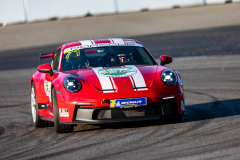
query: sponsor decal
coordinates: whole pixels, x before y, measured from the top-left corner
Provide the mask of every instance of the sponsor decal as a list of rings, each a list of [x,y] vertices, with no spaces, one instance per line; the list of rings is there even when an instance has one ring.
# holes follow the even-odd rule
[[[48,95],[50,103],[51,101],[51,82],[45,80],[44,83],[44,90],[46,94],[47,97]]]
[[[68,59],[72,53],[76,53],[75,54],[78,58],[80,55],[80,49],[75,50],[65,51],[68,49],[65,49],[64,54],[65,55],[66,53],[65,59]]]
[[[67,52],[71,51],[71,48],[68,48],[64,50],[64,53]]]
[[[59,108],[59,113],[60,117],[69,117],[69,115],[68,108]]]
[[[47,105],[47,110],[50,111],[50,114],[53,113],[53,106],[51,105],[52,106]]]
[[[101,102],[101,105],[103,105],[106,101],[105,97]]]
[[[98,70],[98,74],[103,76],[110,77],[127,77],[133,75],[137,73],[137,70],[131,67],[123,67],[121,68],[103,68]]]
[[[131,81],[132,86],[135,92],[136,91],[141,91],[148,90],[148,88],[146,88],[146,84],[144,79],[141,73],[136,66],[132,65],[128,65],[124,67],[112,68],[108,68],[96,67],[92,68],[95,73],[97,76],[100,82],[102,89],[104,93],[118,92],[117,89],[118,88],[115,83],[114,80],[114,78],[123,77],[129,77]],[[106,91],[107,90],[109,91]]]
[[[110,105],[111,108],[117,107],[124,108],[129,108],[138,106],[147,105],[147,101],[145,97],[141,98],[137,98],[129,99],[123,99],[111,100]]]
[[[103,76],[99,75],[99,70],[104,69],[101,67],[94,67],[96,68],[92,68],[95,73],[97,76],[100,82],[102,89],[103,90],[109,90],[107,91],[102,91],[105,93],[110,93],[114,92],[114,89],[116,89],[116,86],[113,79],[111,77]]]

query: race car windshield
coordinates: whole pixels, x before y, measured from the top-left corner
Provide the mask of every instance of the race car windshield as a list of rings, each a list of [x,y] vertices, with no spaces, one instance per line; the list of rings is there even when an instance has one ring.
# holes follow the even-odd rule
[[[152,65],[156,63],[153,60],[143,47],[129,46],[105,46],[107,47],[102,47],[88,48],[72,50],[66,52],[66,49],[64,52],[62,60],[62,71],[87,68],[100,67],[110,67],[128,65]]]

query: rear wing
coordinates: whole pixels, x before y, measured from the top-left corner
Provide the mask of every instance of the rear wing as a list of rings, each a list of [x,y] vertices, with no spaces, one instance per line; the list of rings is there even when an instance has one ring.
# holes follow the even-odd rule
[[[54,57],[54,52],[50,52],[52,53],[43,53],[45,54],[40,53],[40,62],[41,60],[41,59],[45,59]]]

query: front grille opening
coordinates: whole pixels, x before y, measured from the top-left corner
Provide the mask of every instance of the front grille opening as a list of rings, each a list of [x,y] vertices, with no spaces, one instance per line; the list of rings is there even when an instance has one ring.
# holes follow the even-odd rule
[[[140,117],[144,117],[159,116],[163,114],[162,108],[161,105],[153,105],[155,106],[150,106],[134,108],[119,108],[109,109],[99,110],[95,110],[93,114],[93,119],[120,119],[129,118]]]

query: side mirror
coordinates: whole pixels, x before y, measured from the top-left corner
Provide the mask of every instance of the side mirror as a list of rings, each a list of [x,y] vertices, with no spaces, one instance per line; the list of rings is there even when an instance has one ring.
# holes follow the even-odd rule
[[[52,77],[53,73],[53,72],[50,64],[44,64],[40,65],[37,67],[38,71],[44,73],[49,73]]]
[[[172,57],[171,56],[163,55],[159,57],[161,58],[160,59],[161,63],[159,64],[163,65],[168,64],[172,62]]]

